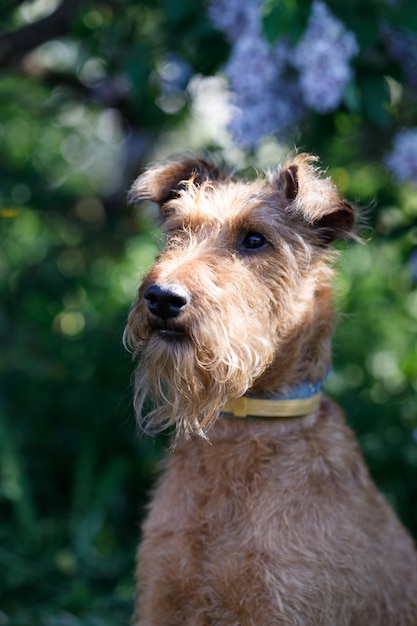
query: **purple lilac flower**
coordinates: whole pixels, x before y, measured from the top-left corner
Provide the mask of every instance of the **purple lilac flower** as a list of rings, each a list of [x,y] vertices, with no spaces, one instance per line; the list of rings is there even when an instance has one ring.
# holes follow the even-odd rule
[[[387,48],[388,53],[393,59],[399,63],[403,70],[406,80],[412,88],[417,89],[417,36],[409,30],[405,28],[395,28],[387,24],[383,27],[383,35]]]
[[[215,27],[222,31],[231,42],[236,40],[249,29],[251,30],[254,24],[260,23],[261,0],[208,0],[208,13],[211,20]]]
[[[299,102],[295,96],[292,100],[286,92],[286,98],[281,98],[279,94],[275,97],[268,96],[263,100],[249,100],[242,97],[235,97],[235,103],[236,107],[233,116],[228,125],[229,129],[239,144],[247,148],[254,148],[262,137],[278,133],[282,134],[290,126],[296,123],[301,115]],[[288,93],[288,85],[284,88]]]
[[[208,8],[209,16],[216,27],[223,31],[232,44],[231,54],[225,68],[225,72],[231,86],[231,115],[229,129],[240,144],[248,148],[254,147],[262,136],[281,131],[298,121],[302,107],[295,80],[284,78],[284,72],[288,65],[289,46],[283,39],[273,46],[269,45],[263,34],[261,14],[261,0],[209,0]]]
[[[385,157],[385,164],[395,177],[400,181],[408,181],[417,182],[417,128],[411,129],[403,129],[399,131],[394,139],[392,151]]]
[[[271,48],[261,34],[254,31],[248,31],[239,38],[234,45],[226,67],[226,72],[230,79],[233,87],[238,92],[246,92],[250,97],[255,97],[269,88],[281,74],[285,66],[289,51],[288,47],[285,43],[280,42]]]
[[[296,81],[284,75],[288,64],[288,57],[291,51],[289,46],[283,39],[271,47],[266,41],[260,31],[253,30],[243,34],[235,44],[225,70],[233,92],[233,101],[235,114],[228,127],[240,144],[249,147],[254,147],[262,136],[282,131],[299,120],[302,110],[302,105]]]
[[[346,84],[353,75],[349,64],[350,58],[359,51],[354,35],[346,30],[341,22],[332,15],[326,5],[320,0],[314,2],[308,26],[303,38],[294,51],[284,37],[272,46],[266,40],[263,32],[261,16],[261,0],[208,0],[208,9],[210,17],[216,27],[223,31],[232,44],[231,54],[225,69],[232,91],[233,117],[229,126],[238,142],[247,147],[253,147],[263,135],[281,132],[300,121],[306,104],[321,113],[332,110],[338,106]],[[291,76],[288,70],[291,66],[299,70],[299,77]]]
[[[307,28],[300,42],[295,49],[292,63],[300,72],[299,78],[301,91],[306,104],[319,113],[325,113],[333,110],[339,105],[346,85],[353,75],[353,71],[349,64],[350,60],[359,50],[354,34],[346,30],[342,22],[333,16],[324,2],[317,0],[313,4]]]

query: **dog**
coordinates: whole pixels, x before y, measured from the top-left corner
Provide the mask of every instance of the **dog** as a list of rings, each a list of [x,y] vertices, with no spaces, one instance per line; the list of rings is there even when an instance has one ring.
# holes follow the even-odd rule
[[[166,242],[163,250],[144,277],[128,318],[124,339],[138,360],[135,377],[135,406],[141,429],[150,433],[171,428],[174,446],[166,458],[144,525],[137,567],[137,597],[133,624],[137,626],[417,626],[417,557],[413,541],[371,480],[357,442],[339,407],[320,390],[331,369],[331,336],[334,320],[332,289],[333,241],[354,238],[355,212],[309,154],[299,154],[289,158],[271,174],[243,181],[225,167],[203,159],[186,157],[150,167],[135,182],[130,193],[131,201],[151,200],[159,205]]]

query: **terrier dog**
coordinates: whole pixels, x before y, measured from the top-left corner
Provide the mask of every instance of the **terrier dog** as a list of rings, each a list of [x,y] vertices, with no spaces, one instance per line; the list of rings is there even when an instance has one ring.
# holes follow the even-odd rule
[[[135,405],[143,430],[151,432],[175,426],[174,445],[155,490],[145,525],[138,557],[135,626],[417,626],[417,557],[413,542],[371,480],[356,441],[339,407],[319,391],[331,365],[330,337],[333,323],[331,242],[353,236],[354,211],[308,155],[296,155],[268,176],[245,182],[206,160],[189,158],[152,167],[136,180],[130,194],[133,201],[148,199],[159,204],[166,236],[165,248],[143,280],[128,320],[125,340],[139,360],[136,375]],[[144,404],[149,397],[153,408],[144,418]]]

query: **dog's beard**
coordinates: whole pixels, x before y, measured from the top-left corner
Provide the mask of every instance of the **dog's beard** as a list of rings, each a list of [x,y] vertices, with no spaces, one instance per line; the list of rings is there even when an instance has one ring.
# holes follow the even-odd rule
[[[139,426],[143,431],[153,434],[171,426],[175,426],[177,435],[197,433],[203,436],[217,418],[226,401],[243,395],[272,361],[273,351],[270,344],[263,337],[262,327],[258,333],[251,331],[251,343],[237,323],[227,329],[217,322],[211,325],[206,317],[203,330],[200,326],[195,333],[172,337],[157,333],[148,333],[148,338],[134,341],[128,328],[128,340],[139,359],[135,377],[135,407]],[[149,403],[151,409],[147,414],[145,408]]]

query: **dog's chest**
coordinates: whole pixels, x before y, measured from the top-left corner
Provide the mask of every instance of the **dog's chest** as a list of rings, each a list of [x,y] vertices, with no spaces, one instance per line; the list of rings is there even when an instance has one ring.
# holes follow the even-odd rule
[[[342,427],[334,445],[329,447],[325,427],[314,434],[309,428],[279,438],[249,437],[245,439],[218,438],[210,443],[196,439],[180,445],[170,456],[155,492],[148,518],[144,525],[144,539],[141,551],[142,571],[157,571],[161,588],[181,605],[181,623],[194,625],[197,606],[204,618],[201,624],[246,624],[277,623],[277,616],[283,616],[293,624],[353,624],[352,609],[345,606],[346,598],[352,606],[361,606],[381,587],[388,596],[395,580],[400,588],[411,577],[414,566],[409,557],[412,547],[384,501],[373,487],[354,442]],[[376,614],[367,623],[382,623],[380,619],[391,599],[383,598]],[[385,568],[385,559],[394,562],[394,554],[403,554],[397,571]],[[307,621],[297,622],[301,606],[309,612]],[[325,607],[329,620],[322,622],[321,611]],[[357,554],[366,554],[366,558],[358,562]],[[392,557],[386,554],[388,543]]]

